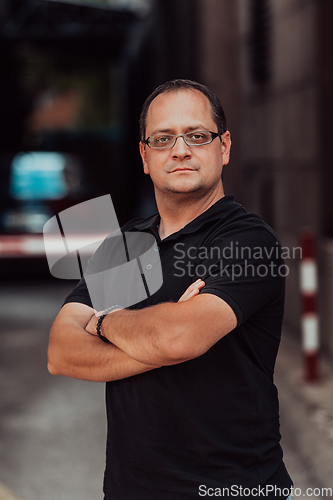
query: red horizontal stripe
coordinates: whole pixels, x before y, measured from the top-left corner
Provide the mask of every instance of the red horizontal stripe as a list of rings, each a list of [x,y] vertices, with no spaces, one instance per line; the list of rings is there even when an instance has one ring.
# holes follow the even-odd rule
[[[305,374],[304,376],[305,380],[310,381],[315,381],[319,379],[319,374],[318,357],[317,352],[312,352],[314,353],[309,353],[305,354],[304,361],[304,370]]]
[[[316,296],[314,295],[303,295],[302,298],[303,312],[306,313],[316,313],[317,311],[317,305]]]
[[[312,233],[308,232],[304,232],[301,236],[302,257],[303,259],[308,258],[314,258],[315,256],[315,250],[314,237]]]

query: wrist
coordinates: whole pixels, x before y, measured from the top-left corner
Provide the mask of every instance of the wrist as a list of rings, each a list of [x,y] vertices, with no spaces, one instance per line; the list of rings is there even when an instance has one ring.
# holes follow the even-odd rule
[[[122,307],[118,305],[113,305],[105,310],[99,317],[98,322],[97,320],[96,331],[97,335],[103,342],[107,343],[111,343],[109,339],[105,336],[101,329],[103,320],[107,315],[117,311],[118,310],[122,309]]]

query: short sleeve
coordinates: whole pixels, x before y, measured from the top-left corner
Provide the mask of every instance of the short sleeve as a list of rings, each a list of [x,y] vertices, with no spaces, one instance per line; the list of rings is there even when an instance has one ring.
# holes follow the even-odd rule
[[[200,293],[208,293],[216,295],[228,303],[237,315],[238,326],[270,301],[279,297],[283,294],[285,277],[288,272],[281,256],[281,246],[275,235],[264,228],[243,231],[233,236],[215,238],[210,245],[198,252],[198,265],[205,274],[200,276],[205,282],[205,286]]]
[[[86,283],[84,278],[82,278],[71,293],[69,294],[63,304],[64,305],[68,303],[75,302],[81,303],[86,305],[90,307],[93,307],[87,287]]]

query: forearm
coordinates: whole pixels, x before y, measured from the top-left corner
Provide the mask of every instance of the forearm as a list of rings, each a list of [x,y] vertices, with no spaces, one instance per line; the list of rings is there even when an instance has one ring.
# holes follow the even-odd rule
[[[70,318],[60,314],[53,326],[51,332],[48,354],[48,368],[50,372],[55,375],[65,375],[74,378],[92,381],[98,381],[103,382],[116,380],[136,375],[155,368],[157,366],[143,364],[132,358],[114,345],[103,343],[99,338],[89,334],[84,330],[84,325],[79,323],[76,318]]]
[[[196,355],[190,356],[182,351],[183,340],[185,340],[186,323],[184,320],[183,309],[181,303],[165,303],[139,310],[125,310],[117,311],[106,316],[102,324],[102,330],[104,335],[114,344],[131,357],[143,363],[150,364],[167,365],[176,364],[190,359]]]
[[[191,293],[186,299],[177,303],[164,303],[139,310],[123,310],[112,312],[105,317],[102,324],[102,333],[114,344],[131,357],[142,363],[162,366],[177,364],[201,356],[225,335],[237,326],[237,319],[235,313],[229,305],[218,297],[210,294],[203,294],[192,297]]]

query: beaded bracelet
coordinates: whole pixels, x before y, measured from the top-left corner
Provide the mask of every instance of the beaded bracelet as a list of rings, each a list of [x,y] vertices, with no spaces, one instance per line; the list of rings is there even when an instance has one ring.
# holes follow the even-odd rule
[[[96,331],[98,336],[103,342],[107,343],[111,343],[101,332],[101,326],[102,322],[106,315],[113,311],[117,309],[122,309],[122,307],[118,305],[113,305],[106,309],[103,314],[99,317],[96,328]]]

